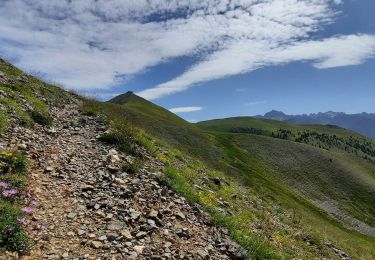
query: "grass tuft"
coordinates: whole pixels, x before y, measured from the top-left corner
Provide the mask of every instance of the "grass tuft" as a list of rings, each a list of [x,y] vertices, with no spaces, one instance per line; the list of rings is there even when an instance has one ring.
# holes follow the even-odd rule
[[[45,112],[41,112],[39,111],[33,110],[30,114],[34,122],[43,126],[48,126],[52,125],[53,120],[51,116],[47,115],[49,114]]]
[[[123,171],[130,174],[135,174],[139,172],[142,168],[144,164],[144,163],[141,159],[137,158],[131,163],[127,163],[122,166],[122,171]]]

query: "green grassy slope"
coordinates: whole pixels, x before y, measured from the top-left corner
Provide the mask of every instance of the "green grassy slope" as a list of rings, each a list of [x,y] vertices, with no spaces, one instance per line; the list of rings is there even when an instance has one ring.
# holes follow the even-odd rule
[[[358,159],[350,163],[333,153],[311,146],[283,140],[279,140],[268,137],[242,134],[238,134],[233,137],[233,142],[239,147],[244,149],[251,154],[255,154],[263,161],[272,168],[274,175],[287,184],[314,201],[322,201],[333,200],[339,202],[342,208],[344,208],[353,216],[375,227],[375,208],[371,205],[375,205],[375,183],[369,172],[359,167],[364,164],[370,164],[366,160]]]
[[[49,116],[49,104],[59,105],[70,101],[72,94],[67,92],[56,86],[49,84],[47,84],[34,77],[27,74],[10,64],[1,59],[0,60],[0,133],[5,130],[13,122],[24,125],[31,126],[35,123],[46,124],[50,124],[52,119]]]
[[[354,139],[366,143],[373,150],[374,142],[370,139],[348,130],[329,126],[289,125],[285,123],[271,120],[263,120],[245,117],[218,120],[213,120],[199,123],[198,125],[207,130],[226,132],[232,136],[232,142],[249,153],[254,154],[268,165],[279,179],[309,198],[316,202],[331,201],[339,203],[341,209],[358,219],[370,225],[375,228],[375,203],[375,190],[374,173],[375,165],[372,160],[362,158],[360,149],[355,146],[348,148],[332,141],[328,147],[324,145],[324,140],[311,138],[306,142],[296,142],[296,135],[306,131],[333,136],[344,143]],[[264,130],[256,134],[242,133],[233,133],[233,129],[241,128]],[[268,135],[269,132],[276,133],[280,129],[289,130],[291,134],[276,138],[276,135]]]
[[[230,132],[230,129],[237,127],[248,127],[266,130],[269,131],[276,131],[281,128],[282,129],[287,129],[293,132],[304,130],[319,131],[330,134],[334,134],[339,136],[346,137],[353,136],[361,138],[370,139],[352,131],[342,128],[332,126],[316,125],[301,125],[289,124],[285,122],[273,120],[265,119],[259,119],[251,117],[232,117],[234,118],[217,119],[200,122],[197,124],[202,128],[218,131],[225,132]]]
[[[233,118],[221,119],[207,121],[196,124],[203,129],[210,131],[232,133],[242,133],[253,134],[272,137],[279,139],[283,139],[307,144],[331,151],[336,151],[347,154],[348,153],[375,163],[375,141],[372,139],[361,135],[352,131],[334,126],[312,125],[290,125],[284,122],[263,119],[259,119],[248,117],[237,117]]]
[[[204,122],[193,125],[181,119],[172,113],[132,94],[127,93],[111,101],[120,105],[135,125],[143,129],[155,138],[176,149],[179,158],[183,155],[190,160],[188,166],[173,159],[171,154],[167,160],[176,173],[170,175],[177,190],[188,195],[192,193],[199,202],[211,208],[211,204],[207,202],[207,197],[214,196],[224,197],[228,194],[219,190],[213,196],[211,185],[207,194],[201,191],[197,193],[196,187],[205,188],[207,184],[204,175],[221,176],[232,186],[237,188],[247,196],[258,198],[270,214],[277,215],[281,220],[274,228],[275,232],[269,231],[272,221],[262,216],[259,210],[246,204],[231,205],[234,217],[223,222],[233,224],[233,233],[249,221],[243,218],[242,213],[254,222],[260,221],[263,230],[256,235],[266,244],[264,251],[275,249],[281,258],[294,256],[307,257],[329,254],[321,248],[318,250],[304,244],[299,238],[280,233],[287,233],[294,228],[302,232],[306,232],[319,241],[326,239],[333,241],[353,255],[359,257],[375,256],[373,247],[375,239],[357,232],[333,218],[317,206],[317,203],[329,200],[339,202],[340,210],[370,226],[374,224],[374,169],[374,164],[368,159],[364,159],[365,153],[358,147],[351,143],[354,140],[367,145],[371,140],[351,131],[330,126],[296,126],[277,121],[246,118],[237,118]],[[263,133],[251,134],[245,132],[249,129],[261,129]],[[276,136],[281,129],[291,131],[285,136]],[[296,141],[305,132],[310,133],[307,139]],[[196,165],[209,165],[208,173]],[[289,223],[291,216],[297,216],[298,220]],[[281,208],[282,214],[272,208],[276,206]],[[276,242],[268,237],[276,236],[280,241]],[[328,135],[328,139],[324,136],[315,136],[315,133]],[[202,176],[191,171],[205,172]],[[262,252],[255,252],[253,256],[262,255]],[[247,232],[246,237],[252,236],[253,232]],[[297,250],[290,250],[289,246],[295,246]],[[231,197],[226,197],[226,201],[231,201]],[[243,134],[238,128],[246,130]],[[299,222],[296,228],[294,222]]]
[[[127,119],[132,122],[136,126],[147,130],[147,132],[160,139],[194,156],[198,156],[205,159],[208,162],[213,161],[219,154],[221,152],[212,145],[212,137],[208,134],[203,133],[197,126],[189,123],[167,110],[133,94],[131,91],[122,95],[118,96],[108,102],[120,105],[122,110],[126,113]]]

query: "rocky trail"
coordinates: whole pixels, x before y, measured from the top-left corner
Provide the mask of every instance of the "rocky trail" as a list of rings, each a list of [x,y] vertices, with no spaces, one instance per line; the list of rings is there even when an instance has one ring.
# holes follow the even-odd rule
[[[42,259],[244,259],[245,251],[239,246],[227,237],[227,230],[211,226],[209,216],[197,205],[190,205],[182,198],[161,184],[159,180],[160,173],[155,169],[162,169],[162,165],[152,158],[147,162],[148,166],[159,166],[151,170],[142,169],[139,173],[133,174],[122,173],[120,165],[133,157],[121,153],[109,145],[99,142],[96,138],[108,128],[93,118],[79,114],[77,104],[71,104],[61,108],[52,108],[51,113],[54,118],[54,126],[46,128],[40,126],[30,129],[19,127],[12,128],[10,132],[0,137],[0,142],[9,147],[16,147],[27,154],[31,162],[30,171],[29,195],[36,199],[35,211],[28,219],[28,226],[35,242],[28,253],[22,257],[8,252],[5,258]]]

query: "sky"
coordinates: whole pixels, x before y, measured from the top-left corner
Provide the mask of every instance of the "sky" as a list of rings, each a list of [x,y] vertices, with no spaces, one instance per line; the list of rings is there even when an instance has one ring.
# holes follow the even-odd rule
[[[192,122],[215,118],[263,114],[273,109],[292,114],[337,111],[350,113],[375,112],[375,1],[369,0],[73,0],[0,0],[0,56],[30,73],[78,92],[105,100],[130,90]]]

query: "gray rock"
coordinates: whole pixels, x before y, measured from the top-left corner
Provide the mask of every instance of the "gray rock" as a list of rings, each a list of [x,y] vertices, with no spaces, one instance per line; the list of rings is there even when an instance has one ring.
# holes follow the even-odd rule
[[[136,238],[139,239],[143,238],[147,236],[147,233],[142,231],[140,232],[139,232],[136,234]]]
[[[174,215],[179,218],[183,220],[187,219],[186,218],[186,217],[182,212],[178,211],[179,212],[175,212]]]
[[[113,221],[109,223],[107,227],[107,230],[114,231],[118,231],[123,229],[126,228],[126,224],[124,222],[118,221]]]
[[[74,219],[76,218],[76,213],[71,212],[71,214],[70,212],[67,216],[68,218],[73,220]]]
[[[98,240],[101,241],[106,241],[107,240],[107,236],[105,235],[98,237]]]
[[[132,240],[133,238],[133,237],[130,232],[129,230],[125,229],[123,230],[121,230],[120,234],[127,240]]]
[[[99,241],[92,241],[91,244],[92,247],[96,249],[99,249],[103,247],[103,243]]]

